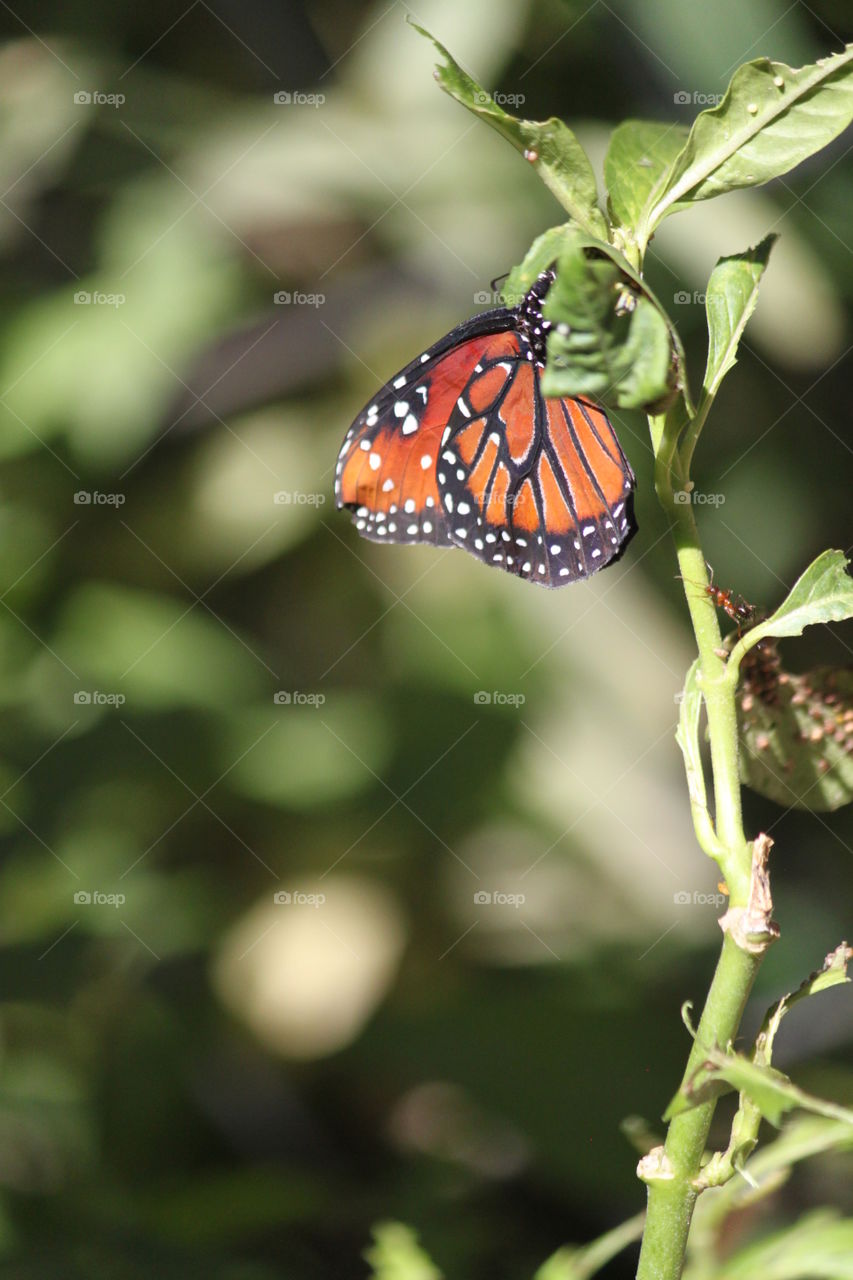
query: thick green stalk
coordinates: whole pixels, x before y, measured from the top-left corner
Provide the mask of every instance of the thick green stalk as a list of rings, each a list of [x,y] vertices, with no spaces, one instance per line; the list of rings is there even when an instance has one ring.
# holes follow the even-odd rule
[[[675,1116],[670,1123],[664,1148],[666,1176],[650,1178],[646,1223],[636,1280],[678,1280],[682,1273],[690,1224],[698,1193],[692,1184],[699,1171],[715,1106],[712,1101]],[[705,1045],[725,1044],[735,1037],[761,957],[741,950],[727,933],[682,1083],[688,1083],[705,1058]]]
[[[727,677],[716,610],[706,588],[710,582],[690,499],[691,485],[677,448],[678,430],[686,415],[672,412],[664,419],[655,417],[650,424],[656,455],[656,490],[672,528],[687,603],[698,649],[711,752],[716,836],[720,847],[719,862],[729,888],[731,908],[746,907],[749,898],[751,853],[742,828],[735,691]],[[670,1123],[663,1152],[645,1166],[643,1175],[649,1186],[647,1216],[637,1280],[677,1280],[681,1276],[692,1215],[698,1193],[694,1184],[703,1158],[715,1105],[712,1101],[677,1115]],[[724,1046],[735,1037],[761,957],[740,948],[730,933],[726,931],[719,960],[682,1082],[684,1088],[704,1059],[707,1046]]]

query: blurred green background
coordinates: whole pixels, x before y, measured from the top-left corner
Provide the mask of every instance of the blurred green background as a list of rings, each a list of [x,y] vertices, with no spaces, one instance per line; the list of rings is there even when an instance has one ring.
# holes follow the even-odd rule
[[[0,57],[0,306],[0,696],[2,703],[0,918],[0,1274],[21,1277],[207,1276],[246,1280],[364,1277],[371,1224],[390,1217],[410,1221],[448,1277],[525,1277],[564,1241],[588,1239],[641,1207],[635,1154],[619,1125],[632,1112],[656,1126],[689,1049],[678,1006],[706,991],[718,940],[715,870],[694,845],[674,734],[676,698],[691,652],[671,546],[654,501],[645,423],[626,413],[616,423],[638,478],[639,533],[619,566],[567,592],[544,593],[454,553],[366,544],[332,504],[333,463],[347,425],[378,384],[464,316],[561,211],[515,151],[436,89],[431,48],[405,24],[403,3],[46,3],[33,11],[3,5]],[[853,174],[849,135],[781,181],[671,218],[652,245],[651,282],[680,323],[697,380],[704,355],[702,288],[715,259],[780,232],[757,312],[699,453],[697,488],[725,499],[699,513],[715,581],[770,606],[822,548],[850,543]],[[627,115],[688,122],[745,59],[763,53],[800,65],[853,37],[849,8],[838,1],[684,4],[674,0],[424,0],[413,11],[489,89],[523,96],[522,114],[568,118],[600,167],[609,127]],[[747,797],[748,828],[773,833],[780,942],[765,964],[746,1024],[853,932],[850,812],[813,818]],[[800,1008],[784,1026],[778,1061],[804,1086],[853,1103],[851,998],[839,988]],[[758,1220],[766,1227],[826,1197],[851,1207],[849,1169],[835,1161],[804,1167]],[[851,661],[852,632],[812,633],[786,651],[791,665]]]

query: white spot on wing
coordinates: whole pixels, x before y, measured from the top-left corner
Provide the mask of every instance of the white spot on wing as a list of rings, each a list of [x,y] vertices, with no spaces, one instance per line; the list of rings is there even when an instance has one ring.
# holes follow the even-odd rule
[[[428,454],[421,455],[420,464],[422,469],[426,470],[431,466],[433,461],[432,457]]]
[[[409,405],[407,401],[397,401],[394,405],[394,415],[399,418],[405,417],[409,410]]]
[[[379,454],[375,452],[371,452],[369,456],[369,465],[372,470],[377,470],[381,464],[381,458]]]
[[[383,482],[382,487],[382,492],[389,492],[395,487],[393,479],[389,477]]]
[[[402,433],[405,435],[411,434],[417,431],[419,424],[417,419],[414,415],[410,413],[406,417],[402,425]]]

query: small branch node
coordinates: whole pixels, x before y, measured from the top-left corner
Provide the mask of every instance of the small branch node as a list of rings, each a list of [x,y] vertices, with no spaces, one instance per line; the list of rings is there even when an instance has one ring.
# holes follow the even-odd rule
[[[647,1183],[673,1180],[675,1175],[672,1165],[666,1154],[664,1146],[660,1145],[655,1147],[642,1157],[637,1166],[637,1175],[639,1179]]]

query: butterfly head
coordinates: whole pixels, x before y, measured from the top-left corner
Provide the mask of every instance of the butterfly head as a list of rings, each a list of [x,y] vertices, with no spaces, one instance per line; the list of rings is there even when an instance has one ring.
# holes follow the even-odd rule
[[[553,268],[548,268],[540,274],[518,307],[518,328],[526,358],[532,361],[541,368],[545,366],[547,335],[553,325],[543,317],[543,304],[548,291],[556,278],[556,274]]]

